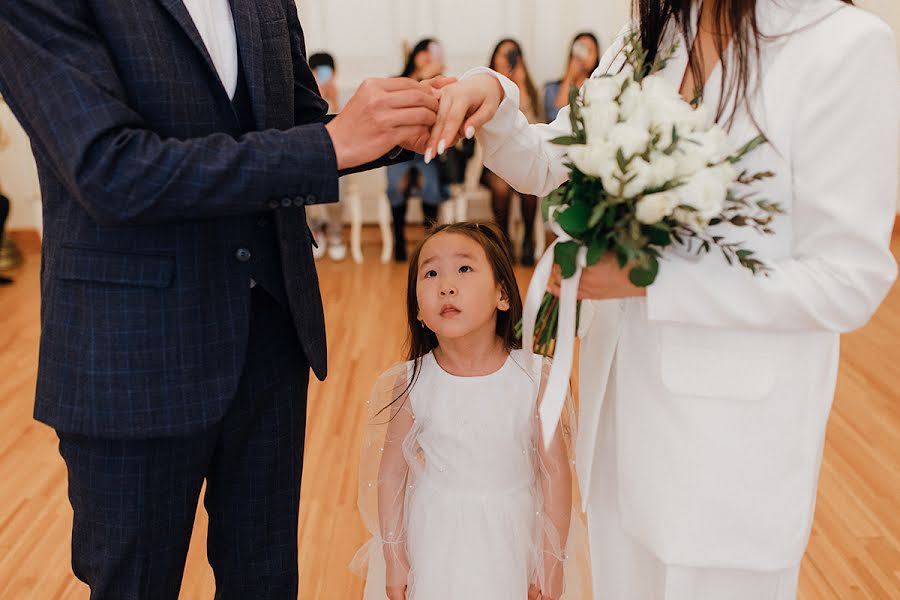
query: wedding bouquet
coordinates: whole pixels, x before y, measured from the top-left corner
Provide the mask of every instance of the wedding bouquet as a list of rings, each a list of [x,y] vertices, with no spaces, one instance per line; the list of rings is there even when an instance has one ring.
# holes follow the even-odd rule
[[[779,205],[738,192],[742,186],[773,175],[769,172],[749,173],[738,168],[742,158],[767,141],[759,135],[731,154],[727,132],[714,122],[711,110],[697,101],[688,104],[659,74],[674,51],[674,47],[650,63],[637,35],[625,42],[626,67],[619,73],[588,80],[580,92],[573,87],[569,99],[572,135],[553,139],[552,143],[566,146],[570,180],[543,201],[544,218],[559,238],[540,261],[530,287],[521,326],[524,346],[556,359],[547,390],[562,389],[570,372],[578,310],[575,298],[581,271],[611,253],[634,285],[645,288],[656,280],[664,248],[677,244],[689,252],[704,253],[717,249],[729,264],[739,265],[756,273],[766,273],[766,267],[752,251],[713,232],[715,226],[727,223],[771,235],[770,222],[782,211]],[[560,299],[545,292],[553,263],[560,266],[563,278]],[[550,401],[546,411],[554,412]]]

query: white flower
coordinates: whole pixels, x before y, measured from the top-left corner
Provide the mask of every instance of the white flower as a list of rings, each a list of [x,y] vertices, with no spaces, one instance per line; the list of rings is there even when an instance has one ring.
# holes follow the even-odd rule
[[[584,108],[582,114],[584,121],[589,144],[595,141],[605,140],[607,135],[612,127],[616,124],[619,116],[619,107],[617,103],[613,101],[609,101],[604,103],[594,103],[589,106]]]
[[[636,217],[639,222],[646,224],[656,224],[672,214],[679,202],[677,194],[672,191],[668,191],[645,196],[636,204]]]
[[[661,187],[667,183],[675,179],[677,174],[678,164],[676,160],[670,156],[657,152],[653,152],[650,156],[650,185],[653,187]]]
[[[622,72],[616,75],[601,77],[590,79],[585,82],[583,88],[583,96],[587,105],[602,104],[615,101],[620,94],[623,83],[628,76]]]
[[[727,195],[728,190],[734,179],[727,179],[728,172],[717,166],[700,170],[689,179],[686,184],[676,189],[682,204],[689,206],[697,210],[699,216],[707,223],[722,212]]]
[[[633,158],[624,173],[620,169],[616,161],[612,162],[613,169],[602,176],[604,187],[609,193],[626,198],[632,198],[643,194],[648,188],[652,187],[652,168],[650,164],[641,158]]]
[[[615,160],[612,148],[607,144],[601,141],[596,141],[585,145],[573,145],[568,148],[568,157],[582,173],[593,177],[602,178],[612,172],[615,168]]]
[[[701,152],[699,144],[688,141],[682,141],[678,146],[672,156],[676,163],[676,176],[681,179],[686,179],[690,177],[707,166],[708,162],[707,156]]]
[[[727,133],[720,126],[714,126],[707,131],[701,134],[692,137],[699,145],[698,152],[706,158],[707,163],[712,164],[716,164],[722,162],[729,154],[729,139]]]
[[[651,135],[649,131],[646,127],[642,127],[631,122],[627,121],[615,125],[611,128],[608,137],[609,142],[615,147],[621,149],[626,158],[645,152],[651,140]]]

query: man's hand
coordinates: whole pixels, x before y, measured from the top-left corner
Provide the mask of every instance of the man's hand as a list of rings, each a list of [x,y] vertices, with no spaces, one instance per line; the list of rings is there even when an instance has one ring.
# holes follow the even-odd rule
[[[577,295],[577,299],[590,299],[594,300],[617,299],[646,296],[646,288],[634,286],[629,279],[629,264],[623,269],[619,267],[618,263],[614,256],[609,254],[594,265],[583,269]],[[559,265],[554,265],[548,286],[548,291],[553,295],[559,297],[562,279],[561,272]]]
[[[386,593],[388,600],[406,600],[406,586],[387,586],[386,589]]]
[[[436,120],[436,114],[439,109],[438,92],[428,83],[402,78],[386,79],[368,79],[363,83],[338,116],[326,125],[334,147],[339,170],[349,169],[376,160],[397,146],[406,146],[428,136]]]
[[[424,154],[427,150],[427,144],[431,134],[430,130],[420,131],[416,137],[402,142],[400,146],[417,154]],[[442,89],[457,82],[457,78],[451,77],[440,76],[423,81],[422,84],[431,88],[436,98],[440,98]]]
[[[495,114],[505,96],[501,84],[494,76],[486,74],[480,74],[464,81],[449,85],[440,91],[440,107],[437,120],[432,129],[425,153],[426,162],[453,146],[463,135],[468,138],[473,137],[476,130],[489,121]]]

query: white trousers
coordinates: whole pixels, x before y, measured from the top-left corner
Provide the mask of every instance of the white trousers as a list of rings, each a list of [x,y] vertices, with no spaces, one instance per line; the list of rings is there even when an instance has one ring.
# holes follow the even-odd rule
[[[619,510],[615,436],[615,393],[608,392],[603,407],[591,482],[591,491],[588,512],[588,532],[591,552],[593,587],[593,600],[796,600],[798,585],[799,567],[773,572],[761,572],[730,569],[688,567],[665,564],[640,543],[631,538],[622,527]],[[614,381],[611,381],[608,390],[615,390]]]

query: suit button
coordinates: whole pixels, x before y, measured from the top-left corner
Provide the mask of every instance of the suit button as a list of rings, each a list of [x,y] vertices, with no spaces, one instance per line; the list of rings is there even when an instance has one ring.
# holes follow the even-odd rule
[[[251,259],[251,253],[248,249],[244,248],[239,248],[236,252],[235,256],[238,261],[246,263]]]
[[[306,198],[306,203],[310,205],[315,205],[318,201],[318,200],[317,196],[313,194],[309,194]]]
[[[280,204],[278,200],[273,199],[268,202],[268,204],[269,208],[274,210],[275,209],[279,208]]]
[[[281,205],[281,206],[285,208],[288,208],[292,206],[292,199],[288,197],[282,198]]]
[[[298,208],[304,206],[304,201],[303,197],[298,196],[293,199],[293,205]]]

